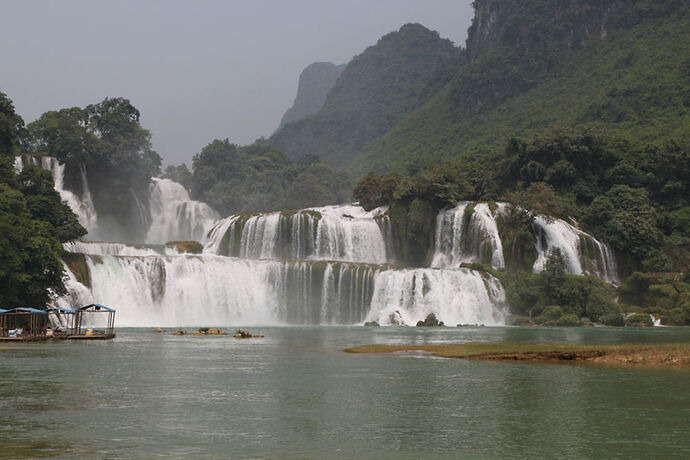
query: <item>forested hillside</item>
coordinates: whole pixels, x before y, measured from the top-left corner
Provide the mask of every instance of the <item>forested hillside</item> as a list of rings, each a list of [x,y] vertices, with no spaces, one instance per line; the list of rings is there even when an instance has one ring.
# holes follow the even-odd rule
[[[654,142],[687,137],[690,124],[690,46],[690,18],[688,3],[668,0],[660,2],[547,2],[529,1],[500,3],[491,1],[477,2],[477,14],[467,42],[467,61],[456,69],[450,82],[424,106],[409,115],[392,130],[372,143],[347,168],[358,175],[370,170],[403,170],[443,158],[449,158],[474,149],[496,150],[512,135],[527,136],[537,134],[558,126],[585,128],[610,136],[619,136],[642,142]]]
[[[368,48],[349,63],[328,96],[322,109],[316,114],[285,126],[267,140],[268,144],[284,151],[292,159],[306,155],[320,155],[335,165],[341,165],[361,152],[363,147],[392,128],[406,113],[419,106],[433,93],[428,91],[428,87],[441,66],[457,58],[459,52],[450,41],[441,39],[438,34],[416,24],[407,24],[397,31],[384,36],[376,45]]]

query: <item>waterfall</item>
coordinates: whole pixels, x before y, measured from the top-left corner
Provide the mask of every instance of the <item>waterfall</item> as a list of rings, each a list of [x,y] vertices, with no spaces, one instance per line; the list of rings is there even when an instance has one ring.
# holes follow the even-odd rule
[[[371,308],[366,321],[376,321],[383,325],[413,325],[431,313],[451,327],[457,324],[473,324],[500,325],[504,324],[507,311],[504,291],[499,281],[489,275],[467,269],[451,270],[425,269],[388,270],[377,274],[374,281],[375,285]]]
[[[177,326],[253,324],[361,324],[368,311],[373,293],[374,275],[382,267],[359,264],[313,262],[261,261],[209,255],[135,256],[85,255],[91,286],[87,288],[70,275],[67,285],[69,293],[58,300],[57,304],[72,307],[96,301],[109,305],[118,311],[118,324],[122,326]]]
[[[550,251],[555,248],[559,248],[565,260],[568,273],[579,275],[591,273],[596,275],[608,282],[615,282],[617,278],[615,260],[607,246],[574,226],[560,219],[547,219],[542,216],[537,216],[532,224],[535,235],[535,245],[538,255],[533,267],[534,272],[538,272],[543,270]]]
[[[23,161],[22,156],[15,156],[14,167],[15,174],[20,174],[22,171],[24,166],[24,162]]]
[[[85,167],[81,164],[80,169],[80,176],[82,183],[82,192],[80,196],[64,188],[65,164],[60,164],[56,158],[45,156],[36,157],[32,156],[17,156],[15,159],[15,171],[19,174],[25,165],[30,165],[39,166],[44,169],[50,171],[54,182],[54,188],[59,194],[62,200],[67,203],[75,214],[76,214],[81,225],[91,234],[97,232],[98,222],[98,217],[92,199],[87,179]]]
[[[496,204],[493,211],[488,203],[461,202],[454,208],[441,211],[437,216],[434,253],[431,266],[437,268],[457,268],[463,263],[471,263],[478,262],[490,264],[499,269],[504,267],[503,247],[499,232],[497,220],[505,208],[505,203]],[[563,220],[537,216],[529,230],[534,234],[535,248],[538,255],[533,267],[534,272],[541,272],[551,250],[556,247],[560,249],[565,259],[568,273],[580,275],[585,274],[594,274],[608,282],[617,282],[617,271],[614,257],[609,247],[592,236]]]
[[[222,220],[211,230],[206,252],[216,254],[256,259],[325,260],[378,264],[390,262],[392,258],[389,246],[390,232],[385,208],[378,208],[368,213],[357,205],[342,205],[306,209],[293,212],[281,212],[234,215]]]
[[[374,319],[384,324],[390,324],[391,315],[399,315],[398,324],[412,325],[432,312],[448,324],[465,323],[502,324],[504,319],[504,294],[499,282],[490,276],[469,270],[393,269],[389,266],[340,262],[256,260],[210,255],[161,255],[131,256],[86,254],[84,258],[89,275],[90,287],[83,285],[70,273],[67,283],[68,293],[56,302],[60,306],[73,307],[97,301],[117,309],[119,326],[216,326],[285,324],[306,325],[360,324],[367,319]],[[113,247],[91,243],[86,248],[75,245],[69,248],[115,252]]]
[[[475,262],[488,263],[497,268],[504,268],[503,248],[495,218],[487,203],[479,203],[473,206],[467,202],[461,202],[457,207],[440,212],[437,217],[435,241],[435,251],[431,266],[439,268],[457,267],[462,263],[471,263]]]
[[[150,219],[151,223],[146,238],[147,243],[165,243],[169,241],[184,240],[205,241],[206,235],[218,218],[217,213],[204,203],[191,200],[188,193],[182,185],[168,179],[153,178],[149,189]]]
[[[164,249],[157,250],[149,246],[135,245],[129,245],[122,243],[72,241],[63,244],[64,249],[69,252],[91,255],[129,256],[153,256],[166,254]]]

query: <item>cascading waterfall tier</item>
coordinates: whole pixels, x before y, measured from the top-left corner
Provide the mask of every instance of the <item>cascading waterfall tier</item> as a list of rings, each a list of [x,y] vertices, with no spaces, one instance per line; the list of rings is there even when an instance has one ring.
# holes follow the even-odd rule
[[[56,302],[59,306],[72,307],[97,301],[116,308],[118,312],[118,324],[125,326],[174,326],[284,324],[307,325],[361,324],[366,319],[374,319],[386,324],[412,325],[432,312],[450,325],[453,321],[468,323],[502,324],[504,316],[504,295],[498,280],[471,270],[398,269],[385,265],[322,261],[288,261],[244,259],[211,255],[150,255],[133,256],[84,254],[82,259],[88,272],[89,286],[82,284],[71,272],[67,281],[68,293]],[[141,253],[148,248],[124,248],[111,244],[88,243],[87,247],[72,245],[70,249],[106,253]],[[393,314],[397,315],[395,322],[390,319]]]
[[[537,216],[532,224],[535,237],[535,243],[538,255],[533,267],[534,272],[539,272],[543,270],[551,250],[555,248],[559,248],[566,262],[567,271],[572,274],[595,274],[605,281],[610,282],[617,282],[617,270],[614,257],[609,247],[592,236],[570,224],[560,219],[548,219],[543,216]]]
[[[89,273],[90,287],[80,284],[72,274],[67,284],[69,293],[57,301],[59,305],[73,307],[98,300],[118,310],[118,324],[125,326],[198,326],[211,324],[216,326],[288,324],[304,325],[313,324],[360,324],[368,312],[374,287],[374,277],[380,266],[334,262],[278,261],[261,261],[209,255],[145,256],[113,256],[85,255],[84,259]]]
[[[77,216],[80,224],[92,235],[98,232],[98,217],[91,196],[84,165],[80,166],[80,176],[82,184],[81,186],[82,192],[80,196],[64,188],[65,164],[60,164],[56,158],[45,156],[36,157],[34,156],[24,155],[15,157],[15,172],[19,174],[26,165],[31,165],[38,166],[51,172],[54,183],[54,187],[60,195],[62,200],[66,202]]]
[[[140,245],[130,245],[122,243],[104,242],[71,241],[63,244],[65,251],[87,255],[132,256],[141,256],[139,257],[162,255],[166,254],[165,248],[161,246],[156,247]]]
[[[175,240],[184,240],[205,241],[207,234],[219,217],[217,213],[206,204],[198,201],[191,200],[186,189],[180,184],[168,179],[153,178],[149,188],[150,226],[146,238],[146,243],[164,243]]]
[[[495,268],[501,268],[505,266],[502,243],[499,231],[499,218],[506,209],[507,204],[503,203],[496,204],[461,202],[454,208],[442,211],[438,214],[437,221],[434,255],[432,261],[432,267],[443,268],[457,268],[463,263],[472,263],[477,262],[490,264]],[[533,222],[530,230],[533,234],[537,258],[533,266],[535,272],[542,271],[545,263],[552,249],[559,248],[565,259],[568,273],[580,275],[585,274],[594,274],[608,282],[615,282],[617,278],[615,260],[609,247],[592,236],[563,220],[537,216]]]
[[[377,274],[371,308],[366,321],[376,321],[382,325],[413,325],[430,313],[434,313],[438,319],[451,326],[458,324],[472,324],[501,325],[505,324],[507,309],[505,302],[505,293],[499,281],[488,274],[467,269],[452,270],[430,269],[406,269],[385,271]]]
[[[327,260],[378,264],[392,262],[390,224],[385,208],[379,208],[367,213],[362,207],[354,205],[344,205],[313,208],[291,212],[281,212],[233,215],[221,221],[211,230],[209,243],[205,252],[222,255],[255,259]]]
[[[438,215],[436,224],[435,251],[431,267],[456,267],[463,263],[481,262],[490,264],[496,268],[504,268],[503,248],[496,221],[488,203],[479,203],[474,205],[464,201],[454,208],[442,211]]]

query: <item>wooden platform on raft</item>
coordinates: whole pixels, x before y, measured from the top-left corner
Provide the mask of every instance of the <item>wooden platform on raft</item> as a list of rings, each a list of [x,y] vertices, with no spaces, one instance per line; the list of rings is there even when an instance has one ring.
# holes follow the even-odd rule
[[[64,337],[58,337],[62,339],[73,340],[107,340],[115,338],[117,334],[111,333],[113,334],[107,334],[77,335],[68,335]]]
[[[73,335],[33,336],[4,337],[0,337],[0,342],[33,342],[55,340],[107,340],[116,338],[116,334],[112,333],[113,334],[98,334],[86,335],[82,334],[78,335]]]
[[[44,336],[22,336],[12,337],[4,336],[0,338],[0,342],[26,342],[45,341],[51,338]]]

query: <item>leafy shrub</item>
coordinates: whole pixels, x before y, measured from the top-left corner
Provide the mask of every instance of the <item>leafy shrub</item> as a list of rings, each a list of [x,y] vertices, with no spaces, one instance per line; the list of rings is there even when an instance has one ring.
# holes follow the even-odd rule
[[[609,313],[599,318],[599,321],[603,324],[609,326],[617,327],[621,327],[625,326],[625,320],[622,314],[618,313]]]
[[[625,325],[629,327],[653,327],[653,321],[650,315],[646,314],[635,313],[626,317],[625,321]]]
[[[555,325],[555,322],[563,316],[563,311],[561,307],[557,306],[546,306],[541,315],[534,319],[534,323],[542,325]]]
[[[572,314],[565,314],[556,320],[556,325],[560,327],[571,327],[580,326],[583,324],[578,317]]]
[[[675,308],[670,310],[664,314],[661,321],[663,325],[684,326],[690,326],[690,305],[685,304],[683,307]]]

